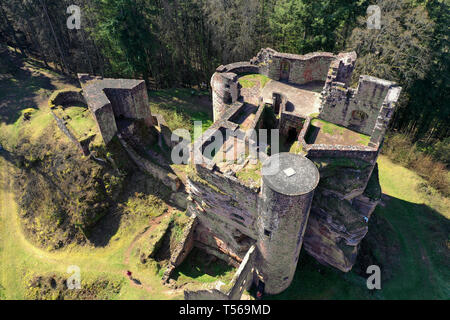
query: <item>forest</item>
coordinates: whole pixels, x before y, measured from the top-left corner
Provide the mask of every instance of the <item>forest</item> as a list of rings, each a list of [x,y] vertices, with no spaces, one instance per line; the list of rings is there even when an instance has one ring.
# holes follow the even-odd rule
[[[450,121],[449,86],[449,0],[443,0],[230,0],[3,0],[0,4],[0,42],[13,48],[25,56],[33,56],[70,77],[75,77],[76,73],[86,72],[103,76],[145,79],[150,90],[174,87],[199,87],[203,84],[209,86],[209,79],[217,66],[231,62],[249,60],[262,48],[269,47],[282,52],[303,54],[315,51],[327,51],[334,52],[356,50],[358,58],[354,82],[361,73],[396,81],[403,87],[402,97],[391,125],[391,133],[402,133],[415,148],[428,154],[448,167],[450,150],[449,125]],[[381,8],[381,29],[367,29],[367,7],[374,4]],[[75,4],[81,8],[81,29],[69,29],[66,23],[70,14],[66,8]]]

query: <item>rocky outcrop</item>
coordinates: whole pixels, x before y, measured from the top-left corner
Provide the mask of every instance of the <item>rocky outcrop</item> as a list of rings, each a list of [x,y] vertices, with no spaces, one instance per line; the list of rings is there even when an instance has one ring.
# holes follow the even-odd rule
[[[351,184],[353,179],[355,185],[360,185],[361,173],[355,169],[353,176],[349,170],[345,179],[339,184],[337,180],[334,188],[329,182],[325,181],[320,183],[314,197],[304,241],[304,247],[306,251],[320,262],[326,264],[332,265],[342,271],[346,272],[350,271],[355,262],[360,241],[364,238],[368,231],[367,223],[381,196],[381,190],[378,179],[378,171],[376,165],[373,171],[371,166],[362,170],[366,170],[370,169],[371,175],[364,187],[363,192],[349,200],[339,198],[339,194],[345,189],[347,184]]]

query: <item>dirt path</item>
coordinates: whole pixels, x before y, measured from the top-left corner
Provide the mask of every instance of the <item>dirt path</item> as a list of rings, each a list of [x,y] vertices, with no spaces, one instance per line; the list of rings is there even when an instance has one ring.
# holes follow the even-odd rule
[[[124,260],[124,264],[128,265],[132,251],[137,242],[143,237],[145,237],[151,233],[158,226],[162,219],[168,215],[170,210],[167,212],[157,217],[151,221],[151,226],[147,227],[137,235],[135,237],[130,244],[127,249],[125,253]]]
[[[135,236],[125,252],[124,257],[124,263],[127,267],[130,262],[130,258],[133,250],[135,246],[141,238],[148,236],[152,232],[154,231],[156,227],[160,224],[161,220],[171,214],[175,209],[170,206],[166,213],[163,214],[150,221],[150,226],[143,229],[139,234]],[[134,277],[128,277],[127,274],[127,270],[123,270],[123,274],[128,278],[130,285],[136,287],[146,290],[148,292],[152,292],[153,288],[150,286],[143,283],[138,279]],[[166,294],[173,295],[173,290],[164,291]]]

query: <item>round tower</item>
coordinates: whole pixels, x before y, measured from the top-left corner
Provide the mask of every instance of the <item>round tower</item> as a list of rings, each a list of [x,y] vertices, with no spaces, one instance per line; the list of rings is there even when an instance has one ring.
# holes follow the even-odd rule
[[[232,103],[236,102],[240,94],[238,83],[238,76],[234,73],[227,72],[223,73],[217,72],[212,75],[211,81],[212,94],[213,114],[213,118],[214,122],[220,120],[222,115],[229,107]]]
[[[300,155],[289,153],[278,153],[265,160],[262,167],[262,184],[261,199],[257,223],[258,233],[258,249],[257,269],[265,284],[265,293],[270,294],[276,294],[281,292],[289,286],[294,276],[312,201],[314,191],[319,181],[319,172],[313,162]]]

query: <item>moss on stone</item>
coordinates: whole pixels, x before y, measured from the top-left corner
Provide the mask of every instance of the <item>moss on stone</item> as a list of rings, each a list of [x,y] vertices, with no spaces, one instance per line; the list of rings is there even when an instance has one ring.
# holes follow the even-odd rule
[[[200,183],[210,188],[214,191],[221,194],[226,195],[226,193],[225,193],[217,187],[206,180],[200,177],[195,170],[196,169],[189,168],[191,169],[187,169],[187,176],[191,181],[195,182]]]
[[[247,164],[244,168],[240,170],[236,173],[236,177],[241,181],[245,183],[251,183],[256,186],[259,187],[261,186],[261,170],[262,164],[259,160],[256,165],[251,164]]]
[[[295,141],[292,145],[289,151],[290,153],[301,154],[305,154],[305,151],[303,150],[303,146],[299,141]]]

